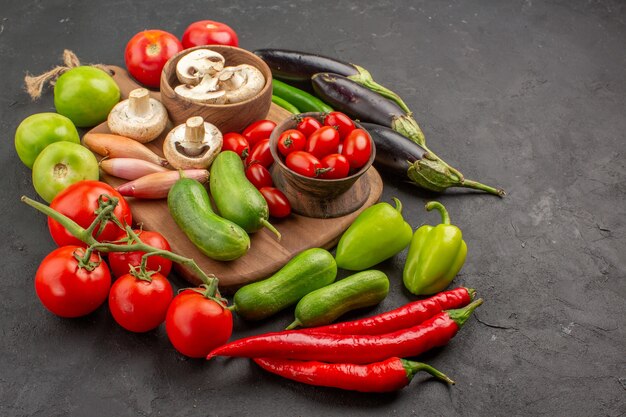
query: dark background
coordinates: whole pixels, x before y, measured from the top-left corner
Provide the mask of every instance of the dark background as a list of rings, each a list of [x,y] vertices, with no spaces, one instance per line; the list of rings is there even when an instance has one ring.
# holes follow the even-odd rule
[[[70,416],[400,415],[476,416],[480,415],[617,416],[626,414],[626,265],[625,216],[626,6],[622,1],[307,1],[187,2],[111,1],[3,1],[0,10],[0,110],[2,199],[0,335],[0,416]],[[18,202],[21,195],[35,196],[29,172],[14,152],[13,135],[18,123],[29,114],[54,110],[51,89],[35,104],[22,89],[24,72],[38,74],[57,64],[64,47],[75,51],[82,61],[122,65],[126,40],[142,29],[160,28],[181,36],[188,23],[202,19],[224,21],[237,30],[243,48],[281,47],[316,52],[361,64],[377,79],[401,94],[415,113],[431,148],[471,178],[505,188],[509,195],[503,199],[473,192],[455,191],[436,197],[448,207],[453,221],[462,228],[469,248],[468,260],[454,283],[476,288],[486,303],[448,346],[422,358],[457,380],[453,388],[419,375],[408,388],[390,395],[369,395],[305,386],[264,373],[248,360],[189,360],[173,351],[162,328],[147,334],[129,334],[114,323],[106,306],[84,319],[62,320],[45,311],[34,294],[33,279],[38,264],[54,247],[43,216]],[[436,214],[426,214],[422,204],[433,195],[386,180],[383,199],[400,196],[412,226],[439,221]],[[389,298],[367,314],[392,309],[412,299],[401,288],[404,253],[380,266],[393,280]],[[291,321],[292,310],[258,325],[236,322],[234,338],[281,328]],[[174,277],[177,288],[185,283]]]

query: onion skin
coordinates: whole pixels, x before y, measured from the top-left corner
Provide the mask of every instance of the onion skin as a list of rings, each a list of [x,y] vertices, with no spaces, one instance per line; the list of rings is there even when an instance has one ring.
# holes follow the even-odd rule
[[[171,187],[181,178],[188,178],[196,180],[203,184],[207,183],[209,176],[209,171],[204,169],[189,169],[191,170],[159,172],[147,175],[121,185],[115,189],[123,196],[144,199],[159,199],[166,198]]]
[[[88,133],[83,136],[83,141],[86,147],[92,151],[100,155],[112,158],[132,158],[144,160],[164,167],[169,166],[167,160],[162,158],[142,144],[132,139],[122,136],[112,134],[100,133]]]
[[[113,158],[109,159],[102,159],[99,164],[102,171],[109,175],[128,180],[134,180],[153,173],[170,171],[166,168],[144,160],[133,158]]]

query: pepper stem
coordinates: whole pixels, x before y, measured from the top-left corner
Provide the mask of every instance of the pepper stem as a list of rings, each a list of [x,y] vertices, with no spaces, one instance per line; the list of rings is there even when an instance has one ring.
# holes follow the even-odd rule
[[[436,378],[449,384],[455,385],[455,383],[453,380],[443,373],[435,368],[429,365],[424,363],[411,361],[403,359],[400,360],[406,372],[408,380],[411,381],[417,372],[424,371],[428,373]]]
[[[403,207],[401,202],[398,198],[394,197],[392,198],[393,200],[395,205],[395,209],[400,213],[402,213],[402,209]]]
[[[464,308],[458,309],[447,310],[446,312],[453,321],[460,327],[462,327],[472,314],[475,309],[483,303],[483,299],[479,298],[466,306]]]
[[[301,322],[297,319],[295,319],[290,325],[285,328],[285,330],[292,330],[296,328],[301,326]]]
[[[476,294],[476,290],[472,288],[469,288],[465,287],[469,295],[471,301],[473,301],[475,298]]]
[[[436,201],[433,201],[426,203],[425,207],[427,211],[430,211],[434,209],[438,211],[439,211],[442,221],[441,219],[441,224],[449,225],[450,223],[450,218],[448,213],[444,206],[440,203]]]

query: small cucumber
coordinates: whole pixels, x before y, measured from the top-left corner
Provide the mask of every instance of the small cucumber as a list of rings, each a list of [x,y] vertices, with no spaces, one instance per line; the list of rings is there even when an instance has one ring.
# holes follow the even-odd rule
[[[311,292],[334,282],[337,272],[337,267],[334,258],[328,251],[318,248],[312,248],[304,251],[295,256],[281,269],[272,276],[264,280],[244,286],[235,293],[231,309],[235,311],[242,317],[249,320],[259,320],[270,316],[285,308],[298,302],[302,297]]]
[[[295,310],[295,321],[287,327],[287,331],[300,326],[307,327],[319,326],[329,324],[340,316],[349,311],[378,304],[387,296],[389,289],[389,279],[383,272],[375,270],[368,270],[350,276],[327,286],[314,291],[303,297],[298,303]]]
[[[266,227],[280,239],[280,233],[268,222],[269,214],[268,204],[262,195],[246,177],[242,160],[234,151],[224,151],[219,154],[213,162],[211,166],[209,182],[211,194],[215,202],[217,209],[221,216],[239,225],[246,231],[251,233]]]
[[[212,209],[207,191],[201,183],[193,179],[180,178],[169,191],[167,200],[169,210],[177,225],[200,251],[212,259],[223,261],[234,260],[247,253],[250,246],[250,239],[246,232],[238,225],[215,214]]]

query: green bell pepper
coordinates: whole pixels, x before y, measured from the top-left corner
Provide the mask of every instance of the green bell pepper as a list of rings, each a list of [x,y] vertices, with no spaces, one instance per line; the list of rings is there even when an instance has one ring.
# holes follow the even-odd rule
[[[344,269],[358,271],[367,269],[389,258],[403,250],[409,245],[412,235],[412,229],[402,216],[402,204],[397,198],[393,198],[396,208],[385,202],[376,204],[363,211],[343,234],[338,244],[335,258],[338,266]]]
[[[461,269],[465,261],[468,247],[462,237],[462,232],[458,227],[451,225],[449,216],[444,206],[440,202],[433,201],[426,204],[427,211],[434,209],[438,210],[442,218],[442,223],[436,226],[425,225],[416,230],[411,242],[403,273],[403,281],[406,288],[412,293],[418,295],[428,295],[438,293],[446,288]]]

